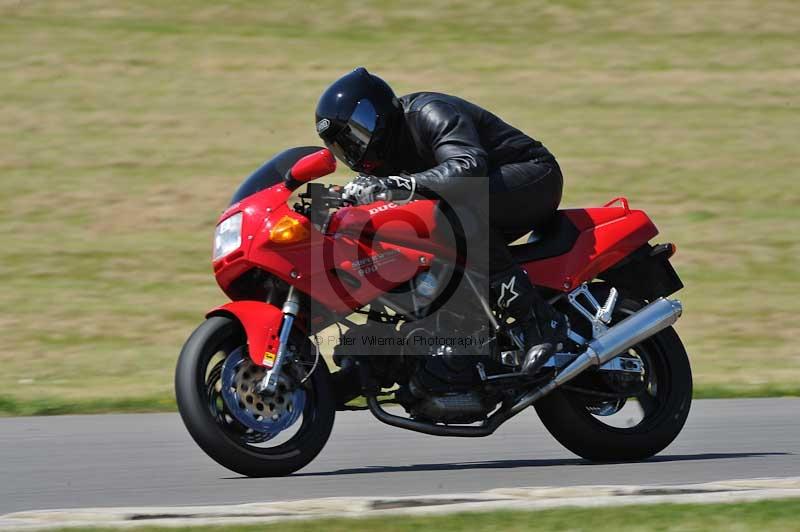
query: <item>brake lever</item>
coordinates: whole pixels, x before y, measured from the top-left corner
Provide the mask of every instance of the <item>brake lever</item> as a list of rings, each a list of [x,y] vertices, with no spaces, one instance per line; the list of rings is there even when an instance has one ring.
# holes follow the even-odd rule
[[[343,187],[339,185],[334,185],[328,189],[330,196],[328,197],[329,201],[338,203],[337,207],[338,206],[343,206],[354,205],[355,203],[354,199],[347,195],[342,192]]]

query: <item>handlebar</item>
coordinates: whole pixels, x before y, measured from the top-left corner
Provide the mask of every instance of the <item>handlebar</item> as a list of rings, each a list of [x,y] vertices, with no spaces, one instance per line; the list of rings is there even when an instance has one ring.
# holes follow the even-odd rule
[[[321,185],[327,189],[323,192],[321,189],[319,195],[312,192],[307,192],[300,195],[300,197],[313,200],[320,199],[326,202],[328,207],[340,207],[358,205],[354,198],[352,198],[344,193],[344,188],[340,185],[334,185],[329,187]],[[383,201],[389,201],[388,193],[384,192],[376,195],[376,200]]]
[[[343,187],[336,185],[330,187],[326,185],[317,183],[309,183],[307,190],[299,195],[300,198],[311,201],[312,208],[328,208],[341,207],[346,201],[346,197],[342,194]]]
[[[324,231],[330,221],[331,213],[331,209],[336,209],[347,206],[349,203],[342,193],[343,187],[339,186],[329,186],[319,183],[309,183],[306,190],[298,196],[304,201],[300,206],[301,212],[309,218],[312,223]]]
[[[348,196],[344,193],[344,187],[340,185],[326,185],[319,183],[309,183],[305,192],[298,195],[304,201],[303,205],[305,214],[316,224],[322,226],[326,226],[330,216],[330,210],[345,207],[354,206],[358,204],[355,199]],[[388,201],[389,199],[387,192],[376,195],[376,200]],[[307,205],[304,200],[310,200]]]
[[[309,183],[305,191],[298,195],[304,201],[295,205],[295,209],[307,217],[321,232],[325,233],[335,212],[334,209],[359,205],[354,199],[344,194],[344,187],[340,185],[327,185],[319,183]],[[376,200],[385,201],[390,201],[386,192],[376,195]]]

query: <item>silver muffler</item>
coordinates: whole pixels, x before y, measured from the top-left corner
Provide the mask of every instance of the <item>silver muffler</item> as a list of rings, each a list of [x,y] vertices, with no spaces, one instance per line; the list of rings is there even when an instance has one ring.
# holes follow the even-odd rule
[[[553,390],[573,379],[586,370],[594,366],[602,365],[631,347],[674,324],[682,313],[682,306],[679,301],[659,298],[623,320],[589,342],[585,351],[556,375],[554,379],[543,386],[523,396],[511,409],[512,414],[522,410]]]

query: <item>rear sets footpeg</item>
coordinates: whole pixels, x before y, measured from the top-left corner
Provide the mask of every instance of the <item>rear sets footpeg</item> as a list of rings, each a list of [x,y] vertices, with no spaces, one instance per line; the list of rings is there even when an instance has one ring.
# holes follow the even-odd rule
[[[606,300],[603,306],[599,303],[589,289],[587,284],[585,283],[568,294],[568,299],[571,305],[583,315],[592,324],[592,332],[593,338],[597,338],[605,333],[612,320],[612,315],[618,299],[618,291],[612,287]]]
[[[605,302],[601,305],[590,291],[589,286],[585,283],[567,295],[568,301],[577,311],[589,321],[592,327],[592,340],[601,337],[609,330],[613,315],[619,296],[617,289],[612,287]],[[618,356],[598,366],[596,371],[611,372],[618,372],[644,374],[644,369],[642,362],[639,358],[627,356]],[[512,336],[520,349],[500,352],[500,361],[503,366],[519,367],[524,359],[525,352],[521,348],[522,341],[516,337]],[[559,352],[551,356],[541,368],[552,368],[559,370],[567,366],[577,358],[578,354]],[[482,381],[518,376],[518,372],[487,376],[483,364],[477,364],[477,370]],[[571,329],[567,333],[568,337],[580,346],[587,345],[590,341]]]

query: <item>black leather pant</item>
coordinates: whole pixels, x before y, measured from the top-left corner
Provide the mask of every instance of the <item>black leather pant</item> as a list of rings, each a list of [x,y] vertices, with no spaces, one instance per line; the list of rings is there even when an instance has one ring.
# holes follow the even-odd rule
[[[535,290],[528,277],[509,252],[507,245],[532,230],[542,230],[550,222],[560,203],[562,193],[563,179],[559,166],[552,157],[545,160],[505,165],[490,173],[488,268],[491,276],[490,297],[496,306],[506,308],[510,315],[524,322],[532,319],[542,321],[553,317],[551,308]],[[542,340],[541,335],[528,331],[525,336],[530,336],[526,343],[537,343]]]
[[[488,183],[485,178],[476,178],[475,183],[463,185],[446,197],[448,207],[441,207],[437,215],[437,227],[446,227],[466,243],[469,267],[487,275],[497,275],[517,266],[507,246],[533,229],[542,229],[550,222],[560,203],[562,192],[563,180],[560,168],[553,157],[544,159],[504,165],[492,170],[489,174]],[[447,236],[441,236],[442,241],[451,242]]]
[[[437,225],[450,227],[466,245],[468,267],[480,273],[489,280],[492,302],[507,307],[510,313],[515,316],[527,313],[539,299],[529,280],[508,250],[508,245],[532,230],[546,228],[560,204],[563,184],[562,172],[554,158],[550,156],[525,162],[503,165],[490,171],[488,182],[484,179],[461,188],[448,197],[449,215],[440,208]],[[520,293],[509,305],[504,305],[500,295],[512,293],[508,288],[504,293],[501,285],[511,283],[512,276],[516,278],[513,287],[514,293]],[[459,223],[451,222],[453,214]]]
[[[465,188],[463,197],[454,194],[448,203],[459,222],[455,224],[443,218],[450,218],[440,211],[440,223],[449,224],[467,245],[467,264],[469,268],[482,274],[489,282],[489,295],[493,304],[506,308],[511,315],[521,319],[528,315],[531,309],[538,308],[537,314],[546,314],[547,307],[509,251],[507,245],[534,229],[543,230],[552,219],[560,203],[562,194],[563,178],[559,167],[554,158],[549,157],[525,162],[504,165],[490,171],[488,183],[484,180]]]
[[[562,195],[563,181],[562,173],[554,158],[549,158],[542,162],[534,161],[504,165],[490,172],[489,193],[489,250],[488,265],[491,275],[498,275],[515,267],[516,263],[508,250],[508,244],[521,237],[533,229],[542,229],[550,222],[560,203]]]

